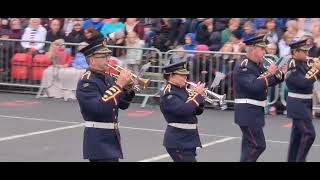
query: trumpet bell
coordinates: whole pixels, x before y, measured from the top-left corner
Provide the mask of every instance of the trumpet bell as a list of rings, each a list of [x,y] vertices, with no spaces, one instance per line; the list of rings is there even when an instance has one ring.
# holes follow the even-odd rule
[[[139,85],[143,87],[143,89],[145,89],[149,86],[151,81],[149,80],[151,79],[148,79],[138,78],[138,81]]]

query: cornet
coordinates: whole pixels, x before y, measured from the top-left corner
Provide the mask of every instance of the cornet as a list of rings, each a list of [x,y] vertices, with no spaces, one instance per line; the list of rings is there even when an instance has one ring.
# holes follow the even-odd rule
[[[137,91],[141,91],[141,88],[139,87],[143,87],[143,89],[147,88],[148,87],[150,83],[150,79],[144,79],[132,73],[131,72],[133,79],[134,77],[134,89]],[[117,71],[118,72],[119,72],[124,69],[124,68],[118,65],[115,65],[115,67],[112,65],[108,64],[109,67]],[[111,75],[117,79],[119,75]]]
[[[225,101],[226,97],[225,93],[224,95],[220,95],[216,93],[209,90],[206,90],[204,94],[205,101],[211,104],[212,104],[216,101],[213,99],[218,99],[219,101],[219,105],[224,108],[226,108],[226,103]],[[185,81],[186,84],[191,86],[195,87],[198,85],[192,82]],[[188,93],[190,93],[194,91],[192,90],[186,86],[186,89]]]

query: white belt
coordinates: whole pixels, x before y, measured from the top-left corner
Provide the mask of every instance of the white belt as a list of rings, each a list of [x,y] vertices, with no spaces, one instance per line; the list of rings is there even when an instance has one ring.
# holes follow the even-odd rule
[[[197,124],[193,124],[179,123],[169,123],[168,125],[178,128],[185,129],[196,129],[197,128]]]
[[[302,99],[312,99],[313,94],[300,94],[296,93],[288,92],[288,96],[290,97]]]
[[[256,100],[252,99],[248,99],[244,98],[242,99],[235,99],[235,103],[239,103],[239,104],[241,103],[250,104],[258,106],[265,107],[267,104],[267,100],[261,101]]]
[[[119,123],[108,123],[98,122],[86,121],[85,124],[86,127],[98,128],[109,129],[118,129],[119,127]]]

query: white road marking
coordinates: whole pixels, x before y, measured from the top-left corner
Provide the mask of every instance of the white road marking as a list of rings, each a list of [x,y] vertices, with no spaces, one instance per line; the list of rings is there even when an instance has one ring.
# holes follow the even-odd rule
[[[213,141],[209,143],[207,143],[203,145],[202,144],[202,148],[208,147],[213,145],[221,143],[235,139],[234,137],[229,137],[225,138],[218,140]],[[149,162],[156,161],[167,158],[168,157],[170,157],[170,155],[166,153],[166,154],[159,155],[151,158],[145,159],[138,161],[139,162]],[[199,148],[200,147],[196,148],[199,149]]]
[[[22,117],[16,116],[12,116],[0,115],[0,117],[16,119],[32,120],[37,121],[52,122],[67,123],[74,124],[78,124],[81,122],[71,121],[54,120],[48,119],[36,118]],[[125,129],[140,130],[158,132],[165,132],[165,130],[154,129],[146,128],[142,128],[123,126],[119,126],[119,128]],[[212,137],[231,138],[240,139],[243,137],[230,136],[218,135],[201,133],[199,135],[203,136]],[[290,144],[288,143],[290,142],[286,141],[267,140],[266,141],[266,142],[277,143]],[[313,144],[312,146],[320,147],[320,144]],[[83,122],[82,124],[84,124]]]
[[[35,118],[24,117],[14,116],[10,116],[0,115],[0,117],[15,119],[21,119],[28,120],[41,121],[50,122],[54,122],[69,123],[74,124],[78,124],[81,122],[70,121],[54,120],[47,119]]]
[[[160,132],[165,132],[165,130],[154,129],[146,128],[140,128],[124,126],[119,126],[120,130],[122,127],[122,129],[126,129],[141,130],[147,131]],[[213,134],[199,133],[200,136],[212,137],[229,138],[240,139],[243,137],[232,136],[216,135]],[[266,142],[276,143],[280,143],[289,144],[289,142],[287,141],[282,141],[270,140],[266,140]],[[320,147],[320,144],[314,144],[311,146],[315,146]]]
[[[30,136],[42,134],[58,131],[62,130],[75,128],[79,127],[84,126],[84,123],[82,123],[80,124],[68,126],[57,128],[51,129],[40,131],[33,132],[24,134],[22,134],[11,136],[0,138],[0,142],[9,140],[21,138]]]

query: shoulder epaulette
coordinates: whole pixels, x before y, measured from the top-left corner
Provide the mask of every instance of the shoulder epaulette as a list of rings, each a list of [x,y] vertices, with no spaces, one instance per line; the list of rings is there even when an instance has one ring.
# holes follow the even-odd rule
[[[91,75],[91,71],[88,71],[86,72],[82,75],[81,80],[85,80],[83,79],[89,80]]]
[[[291,59],[289,63],[288,69],[291,70],[289,69],[294,69],[296,66],[295,60],[293,59]]]
[[[163,92],[163,94],[166,94],[167,92],[171,92],[171,84],[167,84],[164,89]]]
[[[248,59],[245,59],[241,62],[240,67],[242,68],[246,68],[248,64]]]

